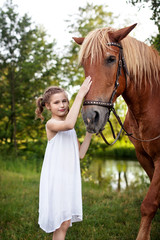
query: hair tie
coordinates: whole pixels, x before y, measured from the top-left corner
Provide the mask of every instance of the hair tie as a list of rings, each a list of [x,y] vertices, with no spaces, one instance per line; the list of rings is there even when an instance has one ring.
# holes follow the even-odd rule
[[[45,104],[45,101],[44,103],[43,99],[41,104],[44,108]]]
[[[44,103],[43,97],[40,97],[40,104],[43,108],[45,105],[45,101]]]
[[[41,106],[44,107],[45,105],[45,103],[42,97],[41,102]]]

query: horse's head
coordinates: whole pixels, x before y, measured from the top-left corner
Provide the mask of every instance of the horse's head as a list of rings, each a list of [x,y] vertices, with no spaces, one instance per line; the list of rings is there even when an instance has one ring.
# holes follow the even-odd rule
[[[83,106],[82,113],[83,119],[86,125],[88,132],[97,133],[102,130],[109,118],[110,110],[109,106],[105,107],[104,108],[103,104],[111,102],[112,97],[114,102],[118,96],[124,92],[126,84],[125,81],[125,75],[123,70],[118,80],[119,86],[114,92],[117,76],[118,67],[119,63],[119,59],[122,52],[121,48],[120,41],[126,37],[129,33],[136,25],[135,23],[134,25],[119,30],[115,30],[110,28],[106,28],[98,29],[94,31],[89,33],[86,38],[73,38],[75,42],[82,46],[79,55],[79,63],[83,66],[84,70],[86,76],[90,75],[92,79],[92,85],[88,94],[86,95],[85,100],[88,105]],[[114,43],[112,45],[109,43]],[[96,103],[98,102],[101,104]]]

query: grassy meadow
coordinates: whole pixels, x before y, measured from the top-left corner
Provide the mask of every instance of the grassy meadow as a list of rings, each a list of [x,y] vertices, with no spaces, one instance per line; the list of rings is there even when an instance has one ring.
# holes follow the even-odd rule
[[[74,223],[72,227],[68,231],[66,238],[66,240],[135,240],[139,226],[140,218],[140,205],[147,190],[147,186],[145,185],[136,187],[131,185],[127,190],[120,192],[114,191],[108,188],[104,188],[90,182],[82,182],[83,188],[83,210],[84,218],[83,222],[78,223]],[[39,181],[40,173],[23,165],[19,163],[18,167],[14,169],[14,165],[5,164],[1,160],[0,181],[0,240],[47,240],[52,239],[52,234],[47,234],[40,229],[37,223],[38,217],[38,201]],[[158,212],[154,219],[152,226],[151,240],[160,240],[160,212]]]

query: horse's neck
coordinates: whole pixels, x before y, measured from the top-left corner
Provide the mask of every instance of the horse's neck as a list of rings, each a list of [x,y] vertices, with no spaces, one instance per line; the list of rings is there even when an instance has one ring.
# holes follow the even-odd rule
[[[141,118],[143,115],[143,119],[145,116],[148,117],[148,113],[152,111],[151,110],[156,114],[156,112],[159,112],[158,107],[159,109],[160,95],[160,83],[158,86],[155,82],[152,87],[148,84],[145,85],[147,86],[142,85],[141,87],[135,87],[134,83],[131,81],[130,81],[127,88],[123,94],[124,95],[122,95],[129,109],[134,115],[137,120]]]
[[[157,98],[159,102],[160,100],[160,93],[159,95],[160,89],[160,57],[158,52],[154,49],[139,41],[134,39],[134,40],[130,48],[128,46],[128,52],[126,52],[126,58],[128,61],[128,69],[130,74],[130,78],[128,79],[127,88],[123,94],[123,96],[129,108],[136,112],[140,112],[145,110],[145,108],[157,101]],[[135,60],[135,64],[133,57],[136,50],[137,54],[137,60]],[[129,51],[130,55],[129,57],[128,53]]]

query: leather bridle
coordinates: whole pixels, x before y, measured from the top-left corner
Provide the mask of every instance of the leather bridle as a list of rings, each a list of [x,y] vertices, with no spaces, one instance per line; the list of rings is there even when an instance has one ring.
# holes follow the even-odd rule
[[[122,67],[123,69],[125,77],[126,87],[127,90],[127,75],[129,75],[126,63],[124,57],[123,53],[123,49],[120,43],[110,42],[112,43],[107,43],[108,46],[114,46],[119,48],[118,67],[116,77],[115,85],[111,96],[109,102],[96,101],[92,100],[85,100],[83,103],[84,106],[89,105],[95,105],[108,108],[109,112],[108,121],[110,125],[113,136],[115,140],[114,142],[110,144],[106,139],[103,134],[102,132],[104,129],[99,131],[99,133],[96,133],[101,135],[104,141],[107,145],[113,145],[118,140],[123,129],[127,136],[129,136],[135,139],[143,142],[147,142],[151,141],[156,140],[159,138],[160,138],[160,134],[156,137],[151,139],[140,139],[133,136],[132,137],[132,133],[128,133],[126,129],[124,128],[124,124],[122,123],[120,118],[116,112],[113,101],[115,95],[117,91],[117,89],[119,85],[119,76],[120,78]],[[115,134],[113,128],[113,127],[109,119],[110,114],[112,111],[113,113],[117,119],[117,120],[121,127],[121,129],[116,138],[115,139]]]
[[[122,46],[118,43],[113,43],[114,42],[106,44],[109,46],[114,46],[119,48],[119,52],[118,67],[116,77],[115,85],[110,99],[109,102],[96,101],[86,100],[83,102],[83,105],[96,105],[109,108],[110,109],[114,108],[113,107],[113,100],[115,95],[117,91],[117,89],[119,85],[119,77],[121,74],[121,72],[122,66],[124,71],[126,82],[126,88],[127,86],[127,79],[128,71],[123,54],[123,50]]]

